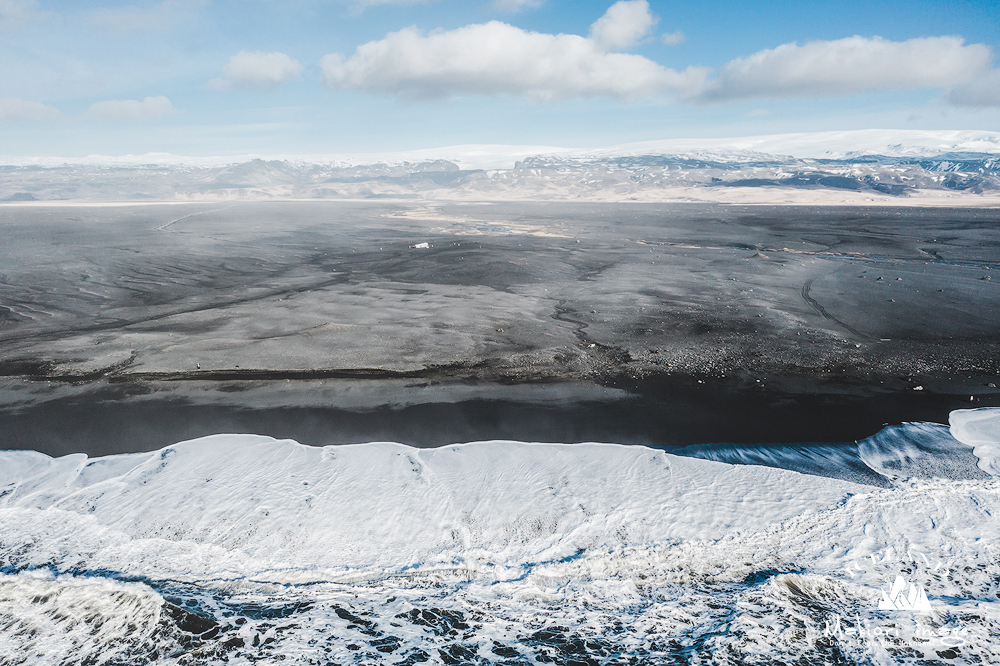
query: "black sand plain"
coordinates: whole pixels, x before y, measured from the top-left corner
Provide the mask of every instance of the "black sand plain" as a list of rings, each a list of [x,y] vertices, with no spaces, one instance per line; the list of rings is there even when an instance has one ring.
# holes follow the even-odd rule
[[[1000,404],[1000,210],[975,208],[742,206],[683,204],[340,202],[165,203],[113,206],[0,205],[0,448],[97,455],[154,449],[188,438],[225,431],[265,434],[317,445],[382,440],[428,446],[487,439],[572,442],[601,441],[667,446],[703,443],[842,442],[870,436],[884,425],[915,420],[945,422],[951,409]]]

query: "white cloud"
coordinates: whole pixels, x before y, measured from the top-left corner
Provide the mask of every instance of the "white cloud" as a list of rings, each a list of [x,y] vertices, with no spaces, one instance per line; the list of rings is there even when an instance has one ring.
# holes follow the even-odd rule
[[[662,35],[661,39],[664,44],[671,46],[675,46],[684,43],[687,38],[685,34],[682,31],[678,30],[672,33]]]
[[[981,72],[964,83],[950,90],[946,96],[946,100],[952,104],[959,106],[982,107],[1000,107],[1000,70],[995,69]]]
[[[37,2],[33,0],[0,0],[0,25],[7,23],[12,23],[27,19],[36,15]]]
[[[726,101],[738,99],[825,96],[851,94],[868,90],[914,89],[952,86],[969,80],[987,68],[992,58],[991,48],[981,44],[966,45],[960,37],[933,37],[894,42],[877,37],[869,38],[855,36],[833,41],[816,41],[803,44],[789,43],[729,62],[699,96],[699,101]]]
[[[619,50],[631,46],[649,33],[658,20],[650,11],[647,0],[621,0],[613,5],[591,26],[590,39],[597,44],[608,50]]]
[[[503,12],[515,13],[527,9],[531,9],[539,7],[544,4],[545,0],[494,0],[493,6],[497,10]]]
[[[150,6],[144,7],[129,5],[113,9],[109,8],[99,9],[90,13],[90,21],[95,24],[105,26],[123,32],[131,32],[163,29],[181,21],[190,16],[206,4],[208,0],[164,0],[163,2]]]
[[[531,32],[497,21],[424,34],[412,27],[388,34],[384,39],[363,44],[347,59],[337,53],[325,56],[320,62],[326,86],[421,99],[439,98],[457,94],[504,94],[540,99],[603,96],[625,99],[671,93],[692,96],[700,89],[709,70],[693,66],[680,73],[638,55],[608,52],[613,47],[620,48],[646,35],[655,21],[644,0],[617,3],[592,27],[592,37]]]
[[[355,14],[359,14],[369,7],[391,5],[408,5],[427,4],[436,0],[354,0],[350,5],[351,12]]]
[[[113,100],[94,103],[85,114],[87,118],[109,120],[138,120],[163,116],[177,112],[167,97],[163,96],[147,97],[143,101],[133,100]]]
[[[612,5],[591,27],[588,36],[532,32],[498,21],[424,33],[412,26],[359,46],[353,55],[330,54],[321,59],[322,79],[326,86],[421,100],[461,95],[511,95],[541,100],[602,96],[623,99],[671,95],[686,103],[728,102],[733,100],[823,97],[854,94],[867,91],[946,89],[945,99],[954,105],[1000,107],[1000,73],[990,68],[994,52],[986,44],[967,44],[957,36],[925,37],[896,42],[877,37],[856,36],[835,40],[785,44],[730,61],[712,77],[712,69],[693,65],[679,72],[641,56],[622,52],[650,35],[658,20],[645,0],[622,0]],[[683,31],[662,35],[660,41],[673,46],[686,40]],[[493,0],[518,8],[536,0]]]
[[[213,89],[224,90],[258,88],[272,88],[287,81],[298,77],[302,70],[301,64],[286,54],[278,52],[270,53],[242,51],[231,57],[223,69],[223,78],[210,80],[208,86]]]
[[[0,121],[37,120],[54,119],[61,115],[57,109],[40,103],[11,98],[0,98]]]

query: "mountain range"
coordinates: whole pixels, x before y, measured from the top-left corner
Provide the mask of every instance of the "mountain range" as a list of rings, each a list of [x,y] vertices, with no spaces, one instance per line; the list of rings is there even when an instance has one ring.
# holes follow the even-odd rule
[[[66,158],[0,158],[0,201],[80,201],[103,202],[155,200],[170,201],[247,199],[414,199],[688,200],[723,201],[747,200],[747,189],[756,190],[753,200],[775,196],[775,192],[819,192],[856,201],[874,198],[896,200],[926,196],[968,197],[1000,195],[1000,132],[866,130],[719,139],[684,139],[637,143],[599,149],[570,149],[540,146],[457,146],[417,151],[366,155],[190,158],[163,154],[141,156]]]

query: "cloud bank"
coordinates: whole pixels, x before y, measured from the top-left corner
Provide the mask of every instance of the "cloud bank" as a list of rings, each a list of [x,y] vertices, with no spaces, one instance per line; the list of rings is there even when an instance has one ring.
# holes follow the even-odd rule
[[[139,120],[163,116],[177,112],[167,97],[163,96],[147,97],[143,101],[133,100],[113,100],[94,103],[84,115],[90,119],[113,120]]]
[[[209,88],[217,90],[252,89],[270,89],[299,76],[303,68],[298,61],[283,53],[278,52],[270,53],[242,51],[232,57],[223,68],[223,77],[211,80],[208,84]]]
[[[497,20],[425,35],[413,27],[388,34],[384,39],[363,44],[347,59],[338,53],[325,56],[321,61],[323,83],[334,89],[347,88],[371,93],[396,95],[413,99],[435,99],[459,94],[510,95],[539,99],[605,96],[623,99],[671,93],[689,95],[698,91],[708,70],[695,67],[680,72],[662,66],[642,56],[617,52],[647,35],[655,21],[645,0],[624,0],[613,5],[592,27],[590,36],[529,32]]]
[[[981,44],[966,45],[960,37],[934,37],[895,42],[876,37],[869,38],[855,36],[837,40],[786,44],[729,62],[699,96],[702,101],[727,101],[740,99],[846,95],[869,90],[891,90],[945,87],[966,81],[988,67],[992,58],[991,48]]]
[[[990,68],[994,52],[985,44],[966,44],[962,38],[953,36],[915,38],[903,41],[857,36],[840,39],[785,44],[732,60],[717,71],[693,65],[681,71],[667,68],[645,57],[622,52],[651,36],[658,21],[645,0],[620,0],[592,24],[588,36],[531,32],[498,21],[424,33],[412,26],[359,46],[353,55],[330,54],[321,59],[322,80],[330,89],[347,89],[414,99],[435,99],[458,95],[509,95],[541,100],[602,96],[626,100],[643,97],[671,96],[684,103],[703,104],[758,99],[844,96],[863,92],[942,88],[949,103],[968,106],[1000,106],[1000,74]],[[683,43],[685,36],[679,31],[658,38],[664,45]],[[528,3],[510,0],[517,7]]]
[[[54,119],[61,115],[57,109],[40,103],[13,98],[0,98],[0,121],[41,120]]]

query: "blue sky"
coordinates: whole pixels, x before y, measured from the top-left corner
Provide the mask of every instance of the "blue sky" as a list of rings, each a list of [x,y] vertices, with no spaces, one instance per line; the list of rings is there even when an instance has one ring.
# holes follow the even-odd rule
[[[405,150],[468,143],[496,143],[591,147],[646,140],[869,128],[1000,130],[1000,14],[992,2],[844,2],[563,2],[559,0],[410,1],[400,0],[166,0],[123,2],[0,1],[0,156],[39,156],[167,152],[184,155],[307,154]]]

